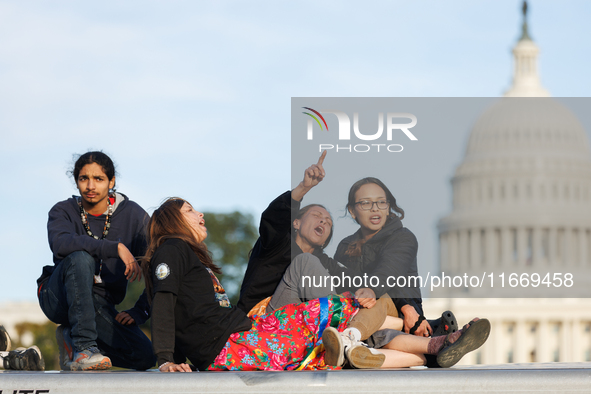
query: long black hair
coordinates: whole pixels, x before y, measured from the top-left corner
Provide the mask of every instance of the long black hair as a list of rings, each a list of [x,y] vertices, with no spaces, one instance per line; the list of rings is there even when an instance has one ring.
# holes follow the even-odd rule
[[[92,151],[79,155],[75,162],[73,169],[67,173],[73,176],[75,182],[77,182],[79,174],[83,167],[89,164],[95,163],[101,166],[109,181],[113,180],[116,174],[115,167],[113,162],[110,157],[101,151]],[[113,191],[116,189],[113,187]]]

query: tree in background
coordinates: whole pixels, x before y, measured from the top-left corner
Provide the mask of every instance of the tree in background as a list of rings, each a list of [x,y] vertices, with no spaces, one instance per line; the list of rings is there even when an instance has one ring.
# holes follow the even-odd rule
[[[222,268],[223,275],[219,278],[234,306],[238,302],[240,286],[242,282],[248,261],[249,254],[253,247],[258,237],[258,231],[254,224],[254,220],[252,214],[244,214],[238,211],[228,213],[204,213],[205,224],[208,231],[208,236],[205,242],[212,253],[214,262]]]

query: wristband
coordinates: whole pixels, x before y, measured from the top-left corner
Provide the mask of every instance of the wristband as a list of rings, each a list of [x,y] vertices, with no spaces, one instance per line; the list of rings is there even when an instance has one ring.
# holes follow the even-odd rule
[[[158,367],[158,370],[161,372],[163,372],[161,368],[167,365],[172,364],[172,362],[166,362],[164,363]]]
[[[413,327],[409,330],[409,334],[414,335],[414,334],[424,320],[426,320],[426,318],[422,315],[420,315],[417,321]]]

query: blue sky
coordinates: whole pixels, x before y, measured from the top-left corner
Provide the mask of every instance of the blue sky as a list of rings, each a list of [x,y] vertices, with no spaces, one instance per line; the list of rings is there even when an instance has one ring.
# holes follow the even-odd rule
[[[522,1],[409,1],[241,2],[149,1],[85,2],[0,1],[0,163],[3,177],[0,205],[3,210],[0,231],[1,268],[0,301],[35,299],[35,281],[44,265],[52,263],[46,235],[47,213],[53,204],[77,192],[71,179],[66,176],[73,154],[99,148],[112,156],[119,168],[118,189],[150,211],[166,196],[181,195],[203,210],[226,211],[239,209],[257,216],[276,195],[290,188],[290,99],[294,97],[495,97],[510,86],[512,67],[511,49],[520,33]],[[589,1],[530,1],[529,32],[541,49],[539,64],[543,84],[553,96],[584,97],[591,91],[588,17],[591,13]],[[455,152],[440,163],[450,178],[462,155]],[[461,153],[465,140],[457,140],[449,150]],[[447,180],[434,192],[450,196]]]

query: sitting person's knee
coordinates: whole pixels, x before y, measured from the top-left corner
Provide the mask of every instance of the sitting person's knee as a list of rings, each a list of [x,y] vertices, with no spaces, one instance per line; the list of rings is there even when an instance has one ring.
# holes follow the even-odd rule
[[[86,251],[75,251],[67,256],[60,264],[65,264],[67,269],[74,267],[78,270],[88,270],[94,274],[96,263],[95,259]]]

